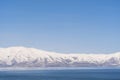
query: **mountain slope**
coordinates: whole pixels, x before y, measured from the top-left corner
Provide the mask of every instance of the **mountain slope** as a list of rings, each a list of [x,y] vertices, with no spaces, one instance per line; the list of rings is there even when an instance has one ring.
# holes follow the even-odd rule
[[[120,66],[120,53],[108,54],[62,54],[53,52],[49,52],[45,51],[32,48],[18,47],[11,47],[7,48],[0,48],[0,67],[87,67],[104,66]]]

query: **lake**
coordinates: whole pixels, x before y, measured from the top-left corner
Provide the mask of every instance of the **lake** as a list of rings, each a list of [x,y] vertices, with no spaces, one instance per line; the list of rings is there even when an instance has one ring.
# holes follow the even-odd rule
[[[39,70],[1,70],[0,73],[0,80],[120,80],[120,69],[43,69],[43,70],[41,69]]]

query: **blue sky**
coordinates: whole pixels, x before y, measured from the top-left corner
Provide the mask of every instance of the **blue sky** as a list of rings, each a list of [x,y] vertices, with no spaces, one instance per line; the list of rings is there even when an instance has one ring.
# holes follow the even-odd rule
[[[46,50],[59,52],[70,53],[74,53],[72,52],[79,53],[77,52],[84,53],[111,53],[120,51],[120,5],[120,0],[0,0],[0,47],[19,46],[32,47],[41,49]]]

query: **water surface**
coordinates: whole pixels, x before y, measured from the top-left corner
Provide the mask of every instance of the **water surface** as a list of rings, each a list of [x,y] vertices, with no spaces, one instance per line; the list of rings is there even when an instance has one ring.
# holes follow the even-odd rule
[[[46,69],[42,70],[42,69],[40,70],[1,70],[0,73],[0,80],[120,80],[120,69],[54,69],[56,70],[50,69]]]

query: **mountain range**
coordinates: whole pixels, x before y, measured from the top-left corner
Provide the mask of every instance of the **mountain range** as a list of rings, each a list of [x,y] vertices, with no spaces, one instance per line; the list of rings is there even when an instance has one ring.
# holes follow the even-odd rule
[[[109,54],[86,54],[80,53],[76,54],[72,53],[74,54],[67,54],[52,52],[41,50],[33,48],[21,47],[9,47],[7,48],[0,48],[0,67],[105,67],[112,66],[119,67],[120,65],[120,52]]]

